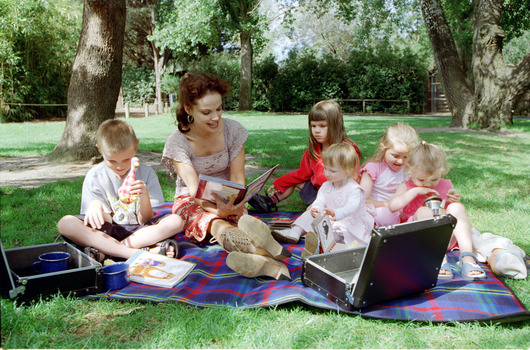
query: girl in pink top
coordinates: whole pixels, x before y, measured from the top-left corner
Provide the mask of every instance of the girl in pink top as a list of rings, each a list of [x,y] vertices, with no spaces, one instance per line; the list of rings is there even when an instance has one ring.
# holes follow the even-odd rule
[[[407,168],[411,179],[399,185],[394,197],[389,201],[389,209],[393,211],[402,211],[402,221],[414,221],[433,217],[433,211],[429,208],[423,206],[423,201],[427,198],[434,195],[439,196],[447,202],[446,207],[440,210],[440,215],[449,214],[453,215],[457,220],[449,247],[450,250],[459,248],[461,252],[458,264],[462,278],[469,280],[481,280],[486,278],[486,274],[477,263],[477,259],[473,252],[470,223],[465,208],[460,202],[460,196],[453,187],[450,180],[442,179],[448,172],[449,168],[446,162],[445,152],[439,147],[422,141],[411,153]],[[439,279],[452,279],[453,275],[451,266],[445,257],[439,273]]]
[[[360,172],[361,176],[361,185],[366,192],[367,200],[367,204],[373,204],[375,208],[375,221],[377,226],[393,225],[400,222],[400,212],[391,212],[388,208],[388,203],[395,193],[398,187],[404,180],[404,173],[406,161],[412,149],[420,142],[416,130],[407,124],[401,123],[397,123],[388,127],[381,139],[378,149],[372,158],[366,162]]]

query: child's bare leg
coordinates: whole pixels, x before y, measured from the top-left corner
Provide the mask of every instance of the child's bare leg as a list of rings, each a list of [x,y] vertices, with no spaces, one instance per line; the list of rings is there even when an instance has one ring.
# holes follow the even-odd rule
[[[473,248],[471,234],[471,228],[469,220],[464,206],[460,203],[451,203],[447,208],[447,213],[451,214],[457,219],[457,223],[453,231],[453,235],[455,236],[459,246],[461,253],[468,252],[473,253]],[[462,258],[462,263],[476,264],[476,261],[470,256],[466,256]],[[470,276],[483,274],[481,270],[472,270],[469,274]]]
[[[62,218],[57,225],[59,233],[68,238],[77,244],[83,246],[88,246],[94,248],[107,255],[124,258],[127,259],[135,254],[138,250],[126,246],[103,232],[84,225],[83,221],[74,216],[69,215]]]
[[[184,220],[176,214],[170,214],[160,220],[157,224],[144,227],[135,232],[130,236],[123,240],[122,243],[131,248],[140,248],[152,245],[174,236],[183,230],[184,224]],[[173,248],[170,245],[166,254],[173,252]],[[153,248],[152,252],[157,253],[157,248]]]

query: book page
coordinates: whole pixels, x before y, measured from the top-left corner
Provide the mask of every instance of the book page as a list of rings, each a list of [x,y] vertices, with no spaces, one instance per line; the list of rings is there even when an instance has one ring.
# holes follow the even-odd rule
[[[279,165],[277,165],[272,168],[258,177],[247,186],[246,193],[244,199],[246,201],[248,201],[262,189],[266,182]]]
[[[226,202],[230,201],[234,196],[240,197],[245,190],[245,186],[233,182],[221,179],[200,174],[199,177],[199,181],[196,195],[195,198],[200,199],[207,200],[215,204],[215,199],[212,195],[212,193],[217,195]]]
[[[196,264],[185,261],[167,257],[163,255],[153,253],[146,251],[140,251],[128,260],[129,268],[129,273],[131,281],[161,287],[172,288],[186,277],[192,270]]]
[[[328,215],[326,214],[319,213],[313,221],[312,226],[319,239],[319,242],[323,252],[325,253],[329,252],[333,250],[336,243],[332,226],[331,221]]]

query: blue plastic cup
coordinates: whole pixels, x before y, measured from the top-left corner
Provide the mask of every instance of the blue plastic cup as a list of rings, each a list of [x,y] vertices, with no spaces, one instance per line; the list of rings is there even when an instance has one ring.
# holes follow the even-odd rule
[[[106,288],[108,290],[114,290],[123,288],[130,283],[129,272],[128,270],[129,266],[127,263],[122,262],[106,266],[103,268],[103,272]]]
[[[60,271],[68,269],[69,263],[70,254],[65,252],[50,252],[39,255],[39,260],[33,263],[33,268],[35,272],[40,273],[48,273]]]

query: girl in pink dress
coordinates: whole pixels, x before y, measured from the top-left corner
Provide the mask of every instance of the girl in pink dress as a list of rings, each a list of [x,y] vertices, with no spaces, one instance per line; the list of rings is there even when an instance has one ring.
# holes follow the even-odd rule
[[[325,177],[329,180],[320,187],[316,198],[309,210],[303,213],[293,224],[288,233],[284,233],[283,236],[295,238],[307,233],[306,240],[306,246],[303,253],[303,257],[312,254],[316,249],[316,238],[309,236],[313,235],[311,224],[318,213],[324,213],[330,216],[332,224],[332,229],[336,242],[341,243],[349,247],[363,246],[368,243],[371,231],[374,226],[373,210],[364,203],[366,198],[364,189],[353,179],[358,176],[359,161],[355,150],[348,144],[344,142],[329,147],[323,157]]]
[[[409,155],[413,148],[420,142],[416,130],[407,124],[401,123],[397,123],[388,127],[382,138],[378,149],[372,158],[366,162],[360,172],[361,176],[361,180],[360,185],[365,189],[367,198],[367,203],[374,205],[376,213],[375,218],[376,226],[394,225],[400,222],[400,212],[391,212],[388,207],[389,202],[395,193],[399,185],[404,181],[405,165]]]
[[[481,280],[486,278],[486,274],[477,263],[477,259],[473,252],[470,223],[465,208],[460,201],[460,194],[454,189],[450,180],[441,178],[449,172],[445,152],[439,147],[422,141],[411,153],[407,166],[411,178],[399,186],[394,197],[389,201],[389,210],[402,212],[402,221],[407,222],[430,218],[434,216],[433,210],[422,205],[424,200],[429,197],[435,195],[447,201],[446,207],[440,210],[440,215],[451,214],[457,219],[457,223],[453,231],[453,235],[448,250],[454,250],[459,248],[461,252],[458,266],[464,279],[471,280]],[[445,257],[440,270],[439,279],[453,279],[452,268]]]

